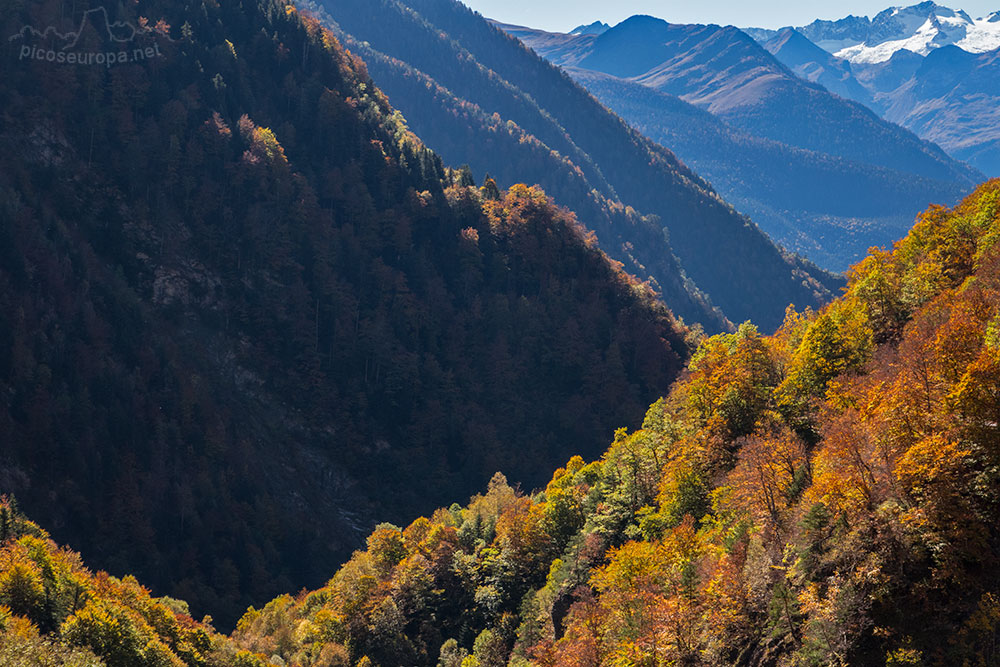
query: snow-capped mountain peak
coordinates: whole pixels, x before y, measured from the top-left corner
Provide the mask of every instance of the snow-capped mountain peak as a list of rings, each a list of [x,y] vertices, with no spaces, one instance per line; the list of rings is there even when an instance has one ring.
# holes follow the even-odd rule
[[[930,1],[911,6],[888,8],[871,19],[851,16],[837,21],[817,21],[800,29],[803,33],[816,44],[840,57],[856,63],[876,63],[888,61],[894,54],[904,49],[924,56],[935,48],[952,45],[973,53],[985,52],[1000,48],[1000,11],[979,19],[973,19],[965,11],[952,9]]]

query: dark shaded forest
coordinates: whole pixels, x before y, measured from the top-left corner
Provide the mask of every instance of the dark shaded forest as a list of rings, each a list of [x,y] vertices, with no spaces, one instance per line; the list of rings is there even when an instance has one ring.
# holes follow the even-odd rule
[[[160,48],[163,58],[111,67],[67,67],[25,60],[3,70],[0,191],[0,487],[16,494],[26,509],[103,569],[136,573],[157,590],[186,598],[195,609],[231,624],[250,602],[305,585],[316,586],[360,544],[377,517],[402,519],[474,492],[499,468],[530,490],[572,449],[597,454],[614,428],[639,422],[647,404],[667,388],[688,355],[687,333],[647,287],[626,275],[598,249],[592,234],[535,188],[474,184],[468,171],[450,170],[413,135],[369,77],[365,66],[313,20],[304,20],[288,3],[142,2],[111,18],[141,27],[136,43]],[[59,5],[4,2],[3,30],[59,22]]]

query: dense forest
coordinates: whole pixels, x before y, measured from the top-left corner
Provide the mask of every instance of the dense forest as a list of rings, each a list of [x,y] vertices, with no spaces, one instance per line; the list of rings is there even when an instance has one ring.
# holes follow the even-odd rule
[[[615,121],[637,147],[599,169],[618,192],[630,164],[660,165],[663,183],[695,183],[683,198],[667,187],[643,195],[673,210],[667,268],[701,256],[700,274],[738,287],[722,304],[727,314],[767,310],[790,294],[812,297],[786,310],[780,326],[748,322],[712,336],[677,319],[654,288],[605,254],[588,223],[535,186],[503,183],[448,166],[414,134],[353,52],[288,0],[141,0],[107,10],[108,32],[132,26],[135,47],[158,56],[100,68],[12,58],[0,77],[0,495],[0,665],[93,667],[247,667],[587,665],[996,665],[1000,629],[1000,181],[987,182],[956,208],[931,207],[892,249],[875,249],[849,272],[844,296],[822,306],[827,276],[777,248],[670,155]],[[539,58],[451,0],[410,0],[491,69]],[[62,4],[0,0],[0,29],[31,38],[23,26],[79,26]],[[654,225],[657,205],[638,213],[610,197],[593,197],[614,224]],[[537,98],[569,78],[549,67],[533,69]],[[596,115],[579,114],[583,135],[600,144],[600,127]],[[100,49],[102,34],[79,31],[78,48]],[[553,158],[552,150],[507,125],[505,132]],[[430,86],[444,105],[462,99]]]
[[[644,215],[619,200],[598,171],[588,176],[576,163],[590,164],[591,160],[567,139],[557,144],[566,154],[547,145],[516,123],[495,112],[488,114],[478,105],[458,97],[435,80],[404,62],[376,51],[369,45],[341,32],[340,37],[351,51],[361,55],[380,87],[392,89],[392,103],[405,105],[407,122],[419,129],[420,137],[445,159],[454,164],[468,164],[471,171],[493,179],[500,184],[535,183],[566,205],[597,234],[601,247],[622,263],[627,272],[649,281],[675,314],[712,332],[730,330],[733,324],[687,276],[672,248],[660,217]],[[481,67],[471,66],[465,77],[483,73]],[[534,105],[523,99],[524,106],[530,110]]]
[[[499,468],[526,488],[538,487],[571,450],[597,456],[615,427],[639,424],[648,404],[667,389],[689,355],[694,335],[663,306],[649,286],[628,276],[599,250],[594,234],[535,187],[474,183],[468,170],[446,168],[412,133],[368,75],[365,65],[318,24],[282,1],[131,2],[109,18],[138,28],[136,43],[163,56],[108,68],[13,60],[0,75],[0,458],[0,489],[15,494],[32,516],[102,569],[131,573],[231,625],[252,602],[322,581],[359,546],[377,519],[403,521],[480,489]],[[7,36],[26,26],[59,25],[61,5],[6,1],[0,19]]]
[[[322,589],[279,597],[244,616],[229,639],[190,619],[181,601],[153,598],[133,580],[92,575],[5,501],[0,506],[0,624],[6,644],[48,658],[40,664],[135,665],[436,665],[452,667],[527,665],[995,665],[1000,634],[1000,537],[996,520],[1000,501],[1000,181],[992,181],[954,209],[932,207],[891,251],[875,250],[852,270],[847,294],[821,311],[789,312],[780,331],[765,337],[751,324],[703,340],[681,380],[649,409],[641,430],[619,430],[606,454],[592,462],[575,455],[536,493],[524,495],[497,473],[482,494],[401,527],[384,523]]]
[[[341,644],[353,659],[382,664],[496,665],[729,664],[788,665],[993,665],[1000,631],[1000,533],[995,519],[1000,506],[1000,182],[994,180],[953,210],[931,207],[893,251],[876,251],[852,270],[848,292],[818,313],[789,311],[784,325],[774,336],[763,336],[751,325],[703,341],[682,380],[650,409],[640,431],[619,431],[606,454],[592,463],[574,456],[537,495],[522,495],[495,476],[487,491],[465,507],[453,506],[403,528],[383,524],[326,588],[297,598],[283,597],[245,615],[234,637],[244,645],[300,665],[327,664],[314,659],[330,644]]]
[[[185,601],[167,597],[154,598],[134,577],[115,578],[103,572],[95,574],[85,567],[78,553],[58,548],[43,529],[23,516],[14,502],[4,497],[0,501],[0,664],[10,667],[281,667],[242,649],[212,628],[211,619],[195,622]]]
[[[452,164],[468,163],[477,175],[489,173],[508,182],[537,182],[596,232],[603,249],[642,279],[653,279],[674,311],[689,322],[701,322],[708,331],[721,332],[715,313],[705,313],[702,293],[733,323],[751,319],[769,330],[779,327],[787,303],[816,307],[827,301],[842,285],[840,279],[775,245],[754,223],[724,202],[712,187],[668,150],[644,137],[603,106],[571,78],[457,0],[313,0],[308,3],[366,60],[377,82],[410,121],[415,132]],[[552,151],[543,163],[527,159],[530,152]],[[633,209],[639,214],[622,219],[616,208]],[[614,214],[594,211],[597,202]],[[496,130],[505,126],[513,133],[510,137]],[[522,138],[542,144],[528,146]],[[677,264],[684,274],[678,279]]]

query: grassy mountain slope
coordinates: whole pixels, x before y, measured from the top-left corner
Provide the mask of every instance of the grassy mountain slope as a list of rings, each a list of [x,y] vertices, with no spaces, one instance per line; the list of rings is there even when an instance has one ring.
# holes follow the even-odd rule
[[[964,160],[990,175],[1000,174],[1000,121],[997,90],[1000,85],[1000,49],[981,54],[968,53],[953,45],[934,50],[922,59],[919,68],[890,90],[875,95],[876,103],[886,117],[939,144],[957,158]]]
[[[67,66],[41,61],[16,61],[0,79],[0,394],[0,486],[95,563],[114,572],[134,571],[159,591],[169,591],[231,623],[250,601],[322,581],[380,517],[404,517],[470,493],[500,468],[530,489],[574,447],[596,454],[613,428],[640,420],[647,404],[668,387],[688,353],[685,331],[643,285],[626,275],[598,249],[589,233],[536,189],[470,186],[467,174],[450,170],[409,131],[357,58],[345,52],[332,35],[282,1],[226,2],[214,3],[139,2],[109,18],[143,28],[136,39],[163,57],[107,67]],[[0,22],[8,35],[27,25],[77,26],[80,14],[61,17],[60,8],[6,1]]]
[[[785,28],[768,40],[760,40],[763,47],[779,61],[785,65],[801,78],[821,85],[829,91],[846,99],[854,100],[872,107],[872,94],[855,78],[849,61],[837,57],[816,45],[794,28]]]
[[[322,6],[333,21],[359,42],[422,73],[456,97],[517,126],[577,164],[584,174],[590,173],[567,146],[583,151],[621,203],[656,218],[669,230],[669,249],[677,255],[686,273],[733,322],[752,317],[766,327],[777,326],[786,303],[819,303],[838,282],[803,261],[784,256],[754,225],[721,201],[715,191],[668,152],[637,134],[563,74],[458,2],[416,2],[340,0]],[[408,117],[413,114],[415,131],[434,133],[433,127],[461,126],[449,135],[461,136],[464,122],[446,110],[427,106],[425,94],[411,99],[413,86],[394,88],[397,77],[382,69],[388,92]],[[631,243],[630,253],[649,270],[664,249],[649,236],[633,239],[622,233],[620,238]],[[455,146],[450,160],[484,163],[489,158],[465,146]],[[576,210],[589,223],[573,194],[564,197],[561,190],[552,192],[558,201]],[[765,291],[752,291],[744,287],[751,284],[769,285]],[[411,114],[410,103],[426,111]],[[601,242],[607,234],[598,229]],[[525,107],[526,99],[537,106]]]
[[[866,255],[868,248],[904,234],[919,211],[931,201],[957,201],[964,190],[961,186],[811,151],[756,137],[681,99],[631,81],[577,68],[566,68],[569,73],[601,101],[645,135],[667,147],[712,182],[714,187],[782,244],[832,270],[843,271]]]

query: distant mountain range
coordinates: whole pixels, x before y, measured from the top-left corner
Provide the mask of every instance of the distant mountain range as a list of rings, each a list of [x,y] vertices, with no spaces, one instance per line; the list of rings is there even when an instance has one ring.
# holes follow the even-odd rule
[[[651,138],[671,149],[781,243],[828,268],[842,270],[861,257],[871,244],[882,245],[905,233],[930,191],[939,201],[955,201],[983,176],[907,130],[882,119],[867,108],[800,77],[765,48],[736,27],[672,24],[649,16],[635,16],[599,34],[582,28],[575,34],[561,34],[508,25],[502,27],[573,76],[605,104]],[[848,67],[805,39],[790,34],[773,37],[775,51],[805,52],[796,58],[814,62],[825,78],[861,95],[865,91]]]
[[[835,21],[816,21],[806,26],[776,30],[749,28],[745,30],[797,75],[827,87],[830,91],[870,106],[885,118],[909,128],[923,138],[937,143],[952,155],[992,176],[1000,174],[1000,11],[975,20],[965,12],[926,2],[914,6],[890,8],[872,18],[851,16]]]
[[[1000,49],[1000,12],[995,12],[986,17],[974,19],[962,10],[955,10],[928,1],[913,6],[888,8],[872,18],[851,16],[835,21],[818,20],[797,30],[821,48],[853,63],[869,64],[886,62],[897,52],[905,50],[926,56],[935,49],[953,45],[972,53],[983,53]],[[757,39],[773,37],[776,31],[761,29],[748,29],[747,32]]]

